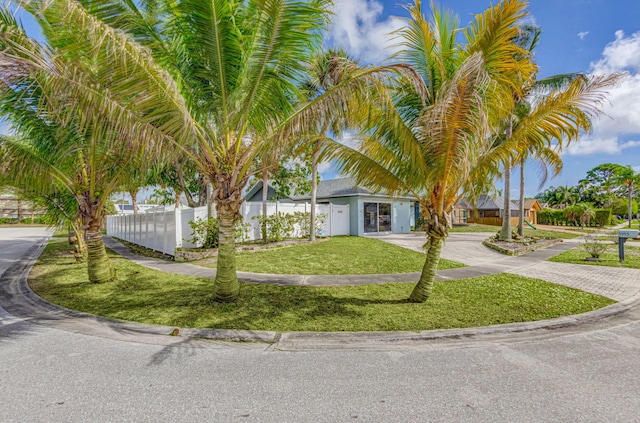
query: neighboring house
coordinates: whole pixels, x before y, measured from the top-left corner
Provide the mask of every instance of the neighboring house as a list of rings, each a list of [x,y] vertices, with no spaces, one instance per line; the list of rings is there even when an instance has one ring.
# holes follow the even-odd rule
[[[466,224],[469,217],[473,215],[471,213],[473,206],[465,199],[460,199],[455,205],[452,211],[451,216],[451,223],[455,225],[456,224]]]
[[[117,214],[121,215],[124,214],[134,214],[133,205],[131,204],[123,204],[113,204]],[[145,213],[150,210],[156,209],[159,210],[163,210],[163,206],[159,206],[156,204],[138,204],[138,213]]]
[[[32,203],[28,201],[8,195],[0,196],[0,218],[20,219],[29,218],[33,219],[36,216],[40,216],[44,214],[44,211],[40,210],[34,208]]]
[[[467,223],[473,223],[486,224],[498,226],[502,225],[502,219],[504,215],[504,198],[501,196],[480,195],[475,205],[471,205],[467,212]],[[537,223],[537,212],[542,209],[538,201],[534,199],[529,200],[525,200],[524,211],[524,218],[530,223],[534,225]],[[510,209],[511,221],[511,225],[517,225],[519,218],[519,200],[512,200]]]
[[[349,205],[349,220],[350,234],[356,236],[364,236],[388,233],[408,233],[415,225],[415,217],[416,199],[410,196],[392,197],[383,193],[375,193],[359,186],[350,178],[340,178],[342,179],[327,180],[319,182],[317,192],[317,204]],[[262,182],[260,181],[247,192],[246,202],[262,202]],[[279,199],[280,202],[310,202],[310,194],[303,195],[292,195],[287,198]],[[268,198],[271,202],[275,197],[273,187],[268,185]]]

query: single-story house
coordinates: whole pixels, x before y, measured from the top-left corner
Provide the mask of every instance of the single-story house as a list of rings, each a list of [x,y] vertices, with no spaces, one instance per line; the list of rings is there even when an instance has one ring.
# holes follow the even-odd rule
[[[114,206],[117,214],[121,215],[134,214],[133,205],[129,204],[115,203]],[[138,204],[138,213],[145,213],[150,210],[164,210],[164,207],[156,204]]]
[[[9,195],[2,195],[0,198],[0,218],[20,219],[31,218],[45,214],[44,210],[37,210],[31,202]]]
[[[416,198],[409,196],[397,196],[393,197],[380,192],[376,193],[358,186],[352,178],[341,178],[337,179],[319,181],[317,191],[317,204],[349,205],[349,233],[354,236],[365,236],[392,233],[408,233],[415,227],[416,205]],[[261,181],[249,190],[245,198],[247,202],[261,202],[263,187]],[[302,195],[293,195],[278,201],[282,202],[310,202],[310,193]],[[269,184],[267,197],[271,202],[275,196],[274,188]]]
[[[498,226],[502,224],[502,219],[504,215],[504,198],[500,196],[480,195],[474,205],[470,205],[471,203],[467,201],[470,207],[467,211],[467,223],[476,223],[494,225]],[[542,208],[537,200],[533,199],[525,200],[524,209],[524,218],[530,223],[534,225],[537,223],[537,214]],[[510,212],[512,225],[517,225],[519,218],[519,200],[511,200]]]

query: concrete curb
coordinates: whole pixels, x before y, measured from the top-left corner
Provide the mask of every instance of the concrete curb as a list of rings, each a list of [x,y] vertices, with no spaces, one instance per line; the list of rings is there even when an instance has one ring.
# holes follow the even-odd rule
[[[616,319],[635,309],[640,309],[640,295],[598,310],[581,314],[533,322],[513,323],[475,328],[425,331],[419,332],[286,332],[178,328],[178,336],[170,336],[176,328],[171,327],[113,320],[68,309],[48,302],[36,295],[29,287],[27,281],[28,273],[49,240],[45,239],[28,250],[22,258],[8,269],[0,278],[0,306],[18,319],[87,335],[132,342],[168,345],[180,343],[192,339],[260,343],[271,349],[284,350],[347,349],[368,350],[409,349],[413,347],[434,347],[445,342],[448,346],[467,346],[471,343],[534,339],[543,336],[558,336],[572,331],[588,329],[590,324],[610,320],[609,324],[620,324]],[[238,348],[241,344],[228,343]]]

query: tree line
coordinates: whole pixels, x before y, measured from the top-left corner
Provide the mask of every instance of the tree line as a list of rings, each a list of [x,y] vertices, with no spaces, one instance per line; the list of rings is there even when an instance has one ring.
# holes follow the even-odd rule
[[[538,194],[535,198],[548,207],[563,209],[570,208],[588,210],[599,208],[611,210],[613,215],[626,217],[631,228],[632,217],[638,215],[638,203],[636,199],[640,192],[640,173],[635,171],[632,167],[618,164],[606,163],[597,166],[587,172],[586,177],[573,186],[567,186],[551,187]]]

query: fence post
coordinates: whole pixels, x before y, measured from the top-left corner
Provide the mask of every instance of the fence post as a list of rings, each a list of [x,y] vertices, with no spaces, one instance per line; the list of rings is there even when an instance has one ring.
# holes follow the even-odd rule
[[[158,251],[158,245],[156,242],[156,237],[157,233],[158,233],[156,229],[158,225],[158,217],[157,219],[158,210],[153,209],[153,249],[157,251]]]
[[[176,207],[175,212],[175,234],[176,248],[178,248],[182,247],[182,210]]]

